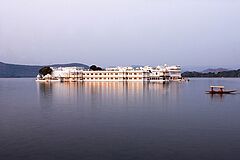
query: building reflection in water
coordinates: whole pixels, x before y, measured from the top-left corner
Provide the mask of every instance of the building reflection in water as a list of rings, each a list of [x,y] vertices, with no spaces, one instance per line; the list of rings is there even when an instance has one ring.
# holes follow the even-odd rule
[[[179,89],[179,84],[170,83],[172,84],[167,83],[151,82],[152,83],[144,82],[81,82],[69,82],[65,83],[55,82],[50,83],[46,82],[42,82],[37,84],[38,87],[39,97],[41,107],[45,108],[53,106],[60,106],[89,107],[93,109],[95,108],[106,107],[136,106],[138,107],[145,106],[149,107],[163,105],[161,106],[165,107],[172,105],[168,103],[177,103],[180,87]]]
[[[43,82],[45,83],[37,83],[37,86],[39,98],[39,102],[42,108],[47,108],[51,107],[52,103],[52,91],[53,91],[52,87],[52,83],[47,83]]]

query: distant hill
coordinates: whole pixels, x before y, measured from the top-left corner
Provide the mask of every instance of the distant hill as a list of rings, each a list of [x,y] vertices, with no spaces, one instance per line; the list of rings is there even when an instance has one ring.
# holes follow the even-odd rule
[[[78,63],[69,63],[67,64],[56,64],[50,65],[48,66],[55,67],[74,67],[72,66],[77,67],[89,68],[89,66],[84,64]]]
[[[228,69],[224,68],[217,68],[213,69],[211,68],[209,69],[204,70],[201,72],[206,73],[210,73],[208,72],[216,73],[226,71],[228,71]]]
[[[131,65],[131,67],[136,68],[145,67],[142,65]]]
[[[36,65],[25,65],[13,64],[9,64],[1,62],[0,63],[0,78],[11,78],[28,77],[36,77],[36,76],[38,73],[39,69],[43,67],[44,66]],[[90,67],[84,64],[78,63],[70,63],[68,64],[58,64],[48,65],[46,66],[57,67],[70,67],[74,66],[79,67],[89,68]]]
[[[198,72],[192,71],[194,72],[186,72],[182,73],[182,76],[185,77],[240,77],[240,69],[236,70],[231,70],[219,72],[207,72],[209,73]]]

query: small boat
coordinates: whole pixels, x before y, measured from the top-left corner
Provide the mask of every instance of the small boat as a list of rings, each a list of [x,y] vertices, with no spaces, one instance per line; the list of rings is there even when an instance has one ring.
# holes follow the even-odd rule
[[[224,86],[210,86],[210,91],[206,91],[206,93],[211,94],[230,94],[235,92],[238,90],[224,90]],[[218,90],[214,90],[214,88],[218,88]]]

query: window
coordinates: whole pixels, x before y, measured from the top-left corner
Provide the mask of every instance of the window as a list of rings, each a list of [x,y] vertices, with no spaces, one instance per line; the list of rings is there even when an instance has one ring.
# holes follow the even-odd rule
[[[98,73],[95,73],[95,75],[98,75]]]
[[[114,78],[117,80],[119,78]]]
[[[93,73],[90,74],[93,75]]]
[[[136,79],[138,78],[133,78]]]
[[[118,73],[115,73],[115,75],[118,75]]]
[[[134,73],[134,75],[137,75],[137,73]]]

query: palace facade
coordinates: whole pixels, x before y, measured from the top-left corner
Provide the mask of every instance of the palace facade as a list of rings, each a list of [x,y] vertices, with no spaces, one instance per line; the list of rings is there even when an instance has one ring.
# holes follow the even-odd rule
[[[51,75],[42,76],[40,75],[37,76],[37,81],[92,81],[148,81],[157,82],[161,81],[162,82],[174,80],[180,80],[182,79],[181,74],[181,70],[180,66],[169,66],[165,65],[165,66],[150,67],[148,66],[136,68],[130,67],[123,67],[107,68],[102,70],[92,71],[94,70],[85,69],[78,67],[64,67],[52,68],[53,71]]]

